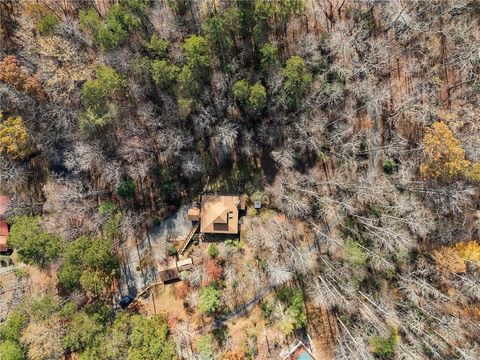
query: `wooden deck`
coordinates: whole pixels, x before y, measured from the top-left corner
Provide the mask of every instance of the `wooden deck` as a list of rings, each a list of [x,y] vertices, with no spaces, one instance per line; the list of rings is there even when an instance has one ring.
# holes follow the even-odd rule
[[[178,253],[182,256],[188,246],[199,227],[198,223],[197,225],[194,225],[185,239],[181,245],[178,249]]]

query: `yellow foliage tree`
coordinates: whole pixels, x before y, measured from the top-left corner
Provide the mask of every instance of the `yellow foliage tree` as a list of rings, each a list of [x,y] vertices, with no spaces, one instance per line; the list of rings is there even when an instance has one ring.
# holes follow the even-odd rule
[[[10,117],[6,120],[2,122],[3,117],[0,113],[0,154],[5,154],[17,160],[26,157],[30,153],[30,149],[28,145],[29,136],[27,130],[24,125],[22,117],[15,117],[17,118]]]
[[[470,166],[470,162],[465,159],[464,151],[459,140],[455,138],[452,132],[444,122],[436,122],[427,128],[423,141],[425,159],[420,166],[420,173],[422,177],[436,179],[446,181],[450,181],[461,175]]]
[[[465,177],[469,180],[475,182],[480,182],[480,163],[474,163],[465,170]]]
[[[480,260],[480,244],[479,244],[475,241],[471,241],[467,243],[459,243],[455,245],[455,249],[462,260],[470,262],[479,262]]]

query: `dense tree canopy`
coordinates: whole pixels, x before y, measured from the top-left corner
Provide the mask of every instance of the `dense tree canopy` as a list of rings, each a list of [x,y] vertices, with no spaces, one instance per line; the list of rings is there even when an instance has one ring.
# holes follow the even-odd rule
[[[41,229],[39,217],[21,216],[17,216],[12,219],[12,226],[8,238],[8,242],[11,247],[16,249],[21,260],[28,264],[33,264],[43,269],[59,258],[63,246],[63,242],[58,236],[48,234]]]
[[[417,1],[187,0],[43,1],[2,0],[0,6],[0,195],[6,195],[8,227],[0,225],[12,249],[0,253],[0,358],[15,359],[225,359],[280,358],[294,338],[309,336],[320,359],[478,359],[479,288],[480,133],[479,6],[470,0]],[[192,225],[185,208],[208,194],[239,194],[238,233],[214,237],[196,230],[184,252],[179,247]],[[158,269],[192,257],[193,267],[182,271],[178,280],[161,284]],[[223,222],[237,216],[234,211],[215,215]]]

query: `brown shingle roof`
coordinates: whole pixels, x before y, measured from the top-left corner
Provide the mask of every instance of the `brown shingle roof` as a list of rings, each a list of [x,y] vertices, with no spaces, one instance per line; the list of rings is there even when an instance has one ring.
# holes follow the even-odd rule
[[[234,234],[238,234],[238,206],[240,198],[237,196],[202,195],[201,214],[200,232],[205,233]]]
[[[164,282],[179,278],[179,272],[177,268],[175,260],[171,262],[169,262],[166,266],[159,270],[159,275],[162,281],[164,281]]]
[[[188,213],[187,213],[189,220],[194,221],[199,221],[200,217],[200,209],[195,207],[192,207],[188,209]]]
[[[159,275],[162,281],[166,282],[171,280],[178,279],[181,271],[189,270],[193,268],[193,262],[191,258],[187,258],[182,260],[177,261],[175,260],[171,261],[159,270]]]

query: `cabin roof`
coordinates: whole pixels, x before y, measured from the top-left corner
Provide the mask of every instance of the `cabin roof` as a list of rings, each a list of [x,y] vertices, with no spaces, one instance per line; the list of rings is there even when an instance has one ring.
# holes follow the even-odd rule
[[[233,234],[238,234],[238,208],[240,201],[239,196],[202,195],[201,212],[200,232],[204,233]]]

